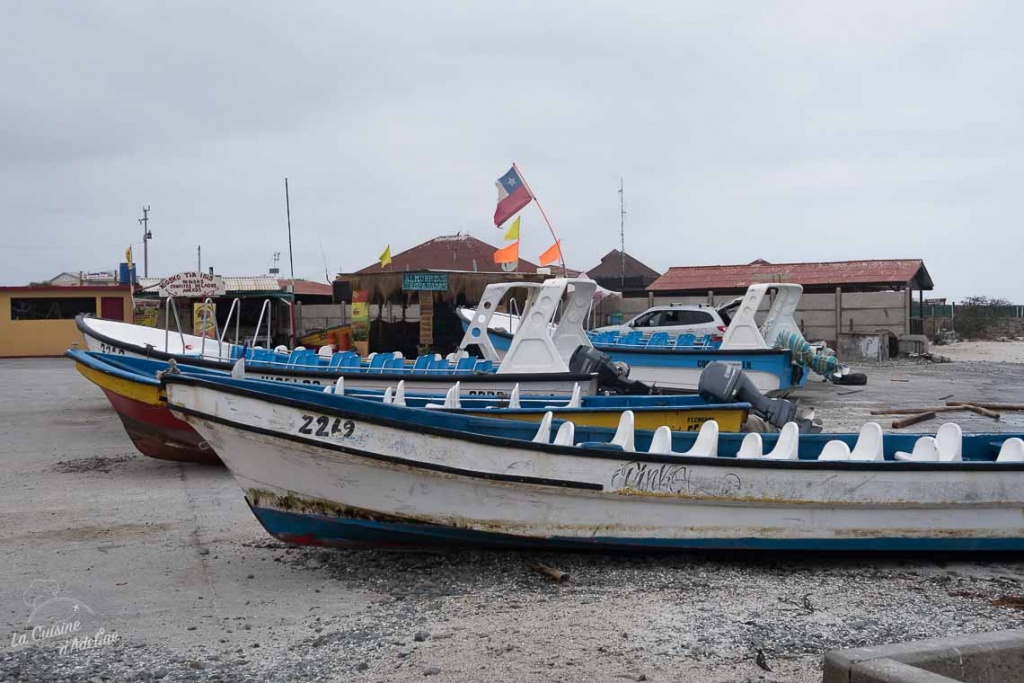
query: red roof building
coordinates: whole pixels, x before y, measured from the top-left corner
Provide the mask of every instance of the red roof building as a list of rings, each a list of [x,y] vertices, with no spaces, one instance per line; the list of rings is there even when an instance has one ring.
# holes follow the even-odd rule
[[[409,249],[392,255],[392,262],[383,268],[378,261],[356,272],[360,275],[387,272],[417,271],[502,272],[501,266],[495,263],[493,257],[497,248],[468,234],[459,233],[454,235],[445,235],[434,238]],[[538,266],[521,258],[516,272],[527,273],[535,273]]]
[[[760,259],[745,265],[673,267],[646,288],[656,295],[700,294],[712,291],[719,293],[744,292],[751,284],[770,282],[786,282],[802,284],[807,292],[834,291],[837,287],[847,291],[877,291],[910,289],[930,291],[935,287],[922,259],[844,261],[773,264]]]

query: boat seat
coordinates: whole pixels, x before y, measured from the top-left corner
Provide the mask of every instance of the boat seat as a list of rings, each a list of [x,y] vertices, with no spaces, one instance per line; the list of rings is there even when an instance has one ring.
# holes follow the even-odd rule
[[[519,383],[516,383],[513,388],[509,396],[508,403],[508,408],[513,409],[521,409],[520,398],[520,387]]]
[[[620,447],[625,451],[635,451],[635,418],[634,413],[630,410],[626,410],[621,414],[617,430],[609,443]]]
[[[458,360],[456,364],[456,371],[472,371],[478,360],[474,357],[466,357]]]
[[[344,377],[338,377],[333,387],[327,387],[332,389],[331,393],[338,396],[342,396],[345,394],[344,383]]]
[[[393,392],[392,387],[388,386],[385,390],[382,400],[382,404],[389,404],[393,403]]]
[[[1024,440],[1017,437],[1012,437],[1003,442],[996,460],[998,462],[1024,462]]]
[[[412,373],[421,373],[429,367],[432,357],[425,355],[420,355],[415,360],[412,369]]]
[[[494,362],[491,360],[479,360],[473,368],[474,372],[479,373],[490,373],[494,372]]]
[[[393,405],[406,406],[407,404],[405,396],[405,380],[399,380],[394,396]]]
[[[669,338],[669,334],[665,332],[657,332],[651,336],[647,343],[647,348],[664,348],[668,346]]]
[[[687,334],[682,334],[677,337],[676,346],[679,347],[691,347],[695,345],[695,335],[691,333],[685,333]]]
[[[850,454],[850,460],[859,461],[884,461],[883,430],[877,422],[868,422],[863,425],[860,431],[856,442]]]
[[[656,429],[652,437],[648,452],[652,454],[672,454],[672,432],[669,427],[663,425]]]
[[[936,461],[939,459],[937,446],[935,438],[930,436],[926,436],[917,439],[911,453],[899,451],[894,454],[895,460],[918,462]]]
[[[570,399],[566,407],[569,408],[581,408],[581,387],[578,382],[574,384],[574,388]]]
[[[332,359],[334,352],[332,347],[327,345],[323,345],[318,349],[317,354],[320,358],[329,361]]]
[[[368,357],[369,363],[368,370],[371,372],[382,372],[384,368],[385,364],[388,359],[384,354],[378,353],[373,353]]]
[[[790,422],[785,424],[780,432],[775,446],[772,451],[765,456],[767,459],[780,460],[793,460],[798,459],[799,447],[799,427],[795,422]]]
[[[719,424],[714,420],[707,420],[701,425],[700,430],[691,448],[680,455],[706,457],[715,457],[717,453],[719,434]]]
[[[959,462],[963,460],[962,455],[962,429],[957,423],[946,423],[941,425],[936,434],[935,440],[940,462]]]
[[[817,461],[847,461],[851,459],[851,451],[849,446],[846,442],[838,440],[830,440],[825,444],[817,458]]]
[[[546,444],[550,443],[550,437],[551,425],[553,417],[553,413],[549,411],[544,414],[544,415],[538,427],[536,434],[532,440],[533,442]]]
[[[275,354],[288,354],[289,352],[288,347],[284,345],[277,345],[273,350]]]
[[[565,421],[560,425],[552,442],[554,445],[571,446],[574,444],[575,426],[572,421]]]
[[[763,440],[760,433],[748,433],[743,439],[737,453],[737,458],[746,459],[759,459],[764,457],[763,448]]]

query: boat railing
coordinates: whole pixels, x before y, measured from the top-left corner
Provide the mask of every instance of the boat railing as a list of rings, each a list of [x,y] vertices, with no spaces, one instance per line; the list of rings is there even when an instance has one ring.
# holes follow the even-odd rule
[[[165,344],[164,353],[170,353],[169,346],[169,332],[170,314],[172,310],[181,342],[181,352],[183,353],[186,346],[184,334],[181,328],[181,323],[173,297],[168,296],[166,301],[165,320]]]
[[[254,342],[258,341],[259,331],[266,314],[267,322],[266,348],[271,348],[271,316],[269,315],[271,302],[270,299],[266,299],[261,307],[260,315],[256,326],[253,340]]]
[[[241,301],[237,296],[232,302],[225,323],[225,328],[220,334],[219,339],[222,344],[230,326],[232,316],[235,315],[236,330],[235,331],[234,345],[238,347],[240,339],[240,321],[241,313],[240,309]]]
[[[200,346],[200,357],[206,357],[205,348],[209,326],[209,316],[214,305],[213,299],[210,296],[203,300],[203,311],[201,335],[202,340]],[[214,327],[214,337],[217,342],[217,359],[222,358],[222,342],[215,314],[213,321]]]

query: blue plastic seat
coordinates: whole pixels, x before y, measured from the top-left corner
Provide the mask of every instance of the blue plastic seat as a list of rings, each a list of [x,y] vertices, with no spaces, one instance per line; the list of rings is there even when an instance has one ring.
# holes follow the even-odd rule
[[[694,346],[695,339],[695,335],[691,333],[686,333],[678,336],[676,344],[677,347],[690,347]]]
[[[477,362],[477,358],[473,357],[466,357],[458,360],[456,367],[456,371],[472,371]]]
[[[665,348],[668,346],[669,338],[669,334],[665,332],[657,332],[652,335],[647,344],[647,348]]]
[[[380,353],[375,353],[369,362],[368,371],[373,372],[380,372],[383,370],[388,357]]]

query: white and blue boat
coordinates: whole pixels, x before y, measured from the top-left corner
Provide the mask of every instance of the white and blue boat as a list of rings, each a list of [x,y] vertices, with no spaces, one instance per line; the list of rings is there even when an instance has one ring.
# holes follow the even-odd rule
[[[705,549],[892,551],[1024,551],[1024,443],[1019,434],[962,435],[956,425],[944,426],[938,435],[884,435],[876,422],[851,435],[800,434],[793,423],[776,435],[723,435],[711,421],[697,434],[633,430],[632,413],[625,411],[617,429],[578,428],[571,422],[546,419],[539,425],[445,413],[303,390],[292,385],[171,373],[162,379],[170,410],[194,427],[224,459],[261,524],[276,538],[295,543],[342,546],[356,544],[434,548],[456,545],[530,548],[648,550]]]
[[[711,362],[720,361],[740,367],[761,392],[780,395],[806,384],[809,374],[807,366],[795,362],[792,348],[778,348],[774,341],[794,335],[802,341],[793,313],[802,293],[802,286],[793,284],[754,285],[748,289],[721,341],[706,337],[697,339],[692,335],[671,336],[664,333],[646,336],[641,333],[589,335],[583,332],[582,321],[591,304],[593,289],[585,286],[589,279],[560,279],[561,292],[554,292],[549,280],[542,285],[527,283],[501,283],[488,285],[477,309],[460,309],[459,314],[466,333],[461,346],[477,345],[484,359],[501,362],[513,369],[519,361],[515,359],[510,363],[507,356],[526,343],[539,345],[538,338],[555,333],[566,324],[577,326],[576,335],[580,342],[606,353],[612,361],[628,365],[630,379],[663,391],[695,391],[704,368]],[[498,307],[512,288],[526,288],[530,293],[522,318],[506,312],[498,312]],[[756,323],[755,316],[769,292],[776,294],[762,324]],[[585,313],[579,321],[567,319],[566,313],[581,308]],[[545,297],[558,297],[554,304],[542,305],[538,300],[543,291]],[[555,326],[555,319],[560,312],[562,316]],[[564,309],[557,303],[564,300]]]

